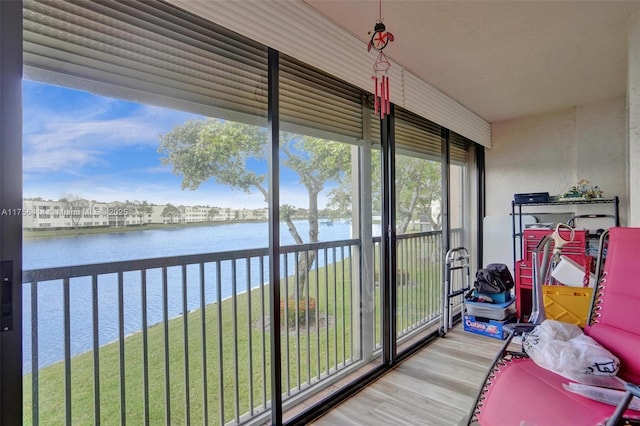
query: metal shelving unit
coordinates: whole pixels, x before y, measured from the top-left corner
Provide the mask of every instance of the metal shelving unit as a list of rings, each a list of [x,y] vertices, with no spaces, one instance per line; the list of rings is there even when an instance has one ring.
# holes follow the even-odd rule
[[[513,260],[515,268],[515,263],[518,259],[517,254],[517,250],[518,244],[520,249],[520,257],[522,257],[522,222],[523,208],[526,209],[530,207],[561,206],[592,205],[611,204],[614,210],[613,215],[615,226],[620,226],[619,217],[619,198],[616,196],[611,198],[592,199],[586,200],[582,199],[573,201],[565,201],[553,200],[546,202],[518,203],[512,200],[512,224],[513,246]],[[531,212],[534,213],[545,213],[543,212]]]
[[[527,316],[531,309],[533,260],[529,258],[525,259],[525,251],[530,254],[532,239],[537,237],[529,235],[526,242],[524,240],[525,234],[522,221],[523,211],[527,214],[560,214],[556,212],[545,211],[544,207],[557,206],[583,206],[610,205],[613,210],[612,214],[593,213],[574,215],[573,219],[598,218],[613,218],[615,226],[619,226],[619,201],[617,197],[588,200],[562,201],[554,200],[547,202],[517,203],[512,200],[513,255],[515,280],[516,303],[519,317]],[[582,236],[578,243],[579,253],[574,251],[574,255],[580,255],[584,258],[589,239],[597,236],[581,229]],[[573,259],[582,264],[584,260]],[[541,229],[542,233],[552,231]],[[578,235],[578,230],[576,230],[576,238]],[[603,211],[603,208],[595,210]],[[520,250],[518,256],[518,245]]]

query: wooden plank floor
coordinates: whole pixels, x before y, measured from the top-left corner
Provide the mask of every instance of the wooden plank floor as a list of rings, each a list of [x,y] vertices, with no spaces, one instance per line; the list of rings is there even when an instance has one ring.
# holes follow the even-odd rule
[[[408,425],[457,425],[464,421],[475,399],[485,374],[503,343],[502,341],[466,332],[459,325],[448,333],[445,338],[439,338],[366,388],[313,423],[318,426]]]

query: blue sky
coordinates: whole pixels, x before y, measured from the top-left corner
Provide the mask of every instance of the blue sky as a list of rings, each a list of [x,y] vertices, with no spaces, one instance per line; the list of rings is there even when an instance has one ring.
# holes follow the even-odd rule
[[[23,86],[23,185],[24,197],[42,197],[46,199],[58,199],[69,194],[92,200],[108,202],[130,200],[147,201],[158,204],[168,203],[191,205],[195,204],[239,208],[261,208],[266,206],[263,197],[257,192],[249,194],[217,184],[212,180],[205,182],[195,191],[180,189],[181,177],[173,174],[171,166],[162,164],[157,150],[161,134],[188,120],[204,118],[195,114],[99,96],[86,92],[25,80]],[[305,207],[309,204],[306,189],[298,183],[298,176],[289,171],[281,170],[281,203]],[[326,202],[321,195],[320,206]]]

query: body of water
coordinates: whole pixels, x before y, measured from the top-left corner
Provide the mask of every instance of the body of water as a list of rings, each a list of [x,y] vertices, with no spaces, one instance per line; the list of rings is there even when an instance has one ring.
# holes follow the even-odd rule
[[[143,230],[132,232],[89,235],[24,241],[23,268],[27,270],[110,262],[228,251],[268,247],[268,223],[233,223],[212,226]],[[62,281],[49,281],[38,284],[38,368],[60,361],[64,358],[64,297]],[[70,280],[70,340],[72,356],[90,350],[93,344],[92,303],[92,284],[90,276]],[[258,259],[252,259],[248,275],[245,261],[239,261],[236,267],[236,289],[232,287],[231,262],[222,263],[219,273],[214,263],[205,265],[205,277],[214,277],[220,273],[222,288],[219,296],[213,282],[208,286],[209,278],[205,279],[205,305],[230,296],[233,292],[240,293],[257,286],[268,277],[266,261],[262,272]],[[118,283],[116,274],[99,276],[98,284],[99,344],[103,345],[118,339]],[[142,289],[140,272],[124,273],[123,299],[124,331],[128,334],[140,331],[142,324]],[[148,270],[146,280],[148,326],[159,322],[163,319],[162,270]],[[31,341],[31,284],[25,284],[23,288],[23,370],[26,374],[32,370]],[[183,312],[182,267],[172,267],[167,270],[169,318],[179,315]],[[201,306],[199,265],[187,267],[187,310],[197,309]],[[336,222],[331,224],[321,224],[319,236],[320,242],[351,238],[350,223]],[[282,245],[295,244],[284,222],[280,229]],[[300,220],[296,225],[302,237],[308,235],[308,223]],[[348,254],[339,252],[334,260],[333,253],[327,260],[328,264]],[[318,266],[324,266],[324,259],[320,258]],[[291,258],[290,273],[294,270]]]

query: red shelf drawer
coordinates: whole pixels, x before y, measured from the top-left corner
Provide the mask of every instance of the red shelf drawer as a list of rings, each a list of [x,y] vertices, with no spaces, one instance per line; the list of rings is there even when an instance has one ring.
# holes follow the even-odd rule
[[[532,303],[532,296],[531,289],[533,281],[532,274],[532,266],[531,261],[521,260],[516,262],[515,269],[515,292],[517,317],[522,319],[530,315]]]
[[[586,230],[582,229],[576,229],[574,233],[574,239],[563,247],[562,254],[570,258],[580,264],[584,263],[586,248]],[[545,236],[550,234],[554,231],[550,229],[526,229],[523,234],[523,259],[530,262],[532,259],[533,252],[540,241]],[[570,239],[570,231],[560,229],[560,236],[565,239]],[[551,241],[551,249],[553,249],[554,245]]]
[[[553,230],[547,229],[526,229],[523,234],[523,259],[516,262],[515,267],[515,291],[517,316],[521,319],[525,319],[531,314],[532,302],[533,268],[532,266],[533,256],[533,252],[541,239],[553,232]],[[573,241],[565,245],[562,250],[562,254],[570,258],[582,266],[586,258],[586,230],[576,228]],[[560,235],[565,239],[570,239],[570,231],[566,230],[560,230]],[[551,251],[554,245],[552,241],[551,246]]]
[[[529,261],[521,260],[516,263],[516,287],[526,286],[530,288],[533,283],[533,276],[532,263]]]

